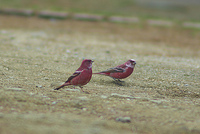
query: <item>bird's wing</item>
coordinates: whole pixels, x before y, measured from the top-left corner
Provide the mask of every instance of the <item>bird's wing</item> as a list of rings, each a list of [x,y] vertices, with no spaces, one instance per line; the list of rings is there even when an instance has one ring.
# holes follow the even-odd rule
[[[120,68],[125,70],[127,67],[125,64],[122,64],[118,66],[115,68]]]
[[[99,72],[102,73],[119,73],[122,72],[120,73],[125,72],[125,69],[118,67],[113,67],[115,68],[111,68],[105,71]]]
[[[74,75],[71,75],[65,83],[69,82],[70,81],[74,78],[80,75],[83,70],[81,71],[76,71],[72,74]]]

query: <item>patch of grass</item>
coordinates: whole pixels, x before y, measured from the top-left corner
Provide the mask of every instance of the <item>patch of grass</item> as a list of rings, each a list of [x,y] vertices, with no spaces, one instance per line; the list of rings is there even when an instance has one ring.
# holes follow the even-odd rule
[[[119,24],[114,24],[103,22],[85,22],[73,20],[59,21],[45,20],[37,18],[21,18],[13,16],[0,16],[1,24],[0,39],[2,43],[0,47],[0,132],[4,134],[13,131],[17,133],[46,133],[50,132],[63,133],[87,133],[91,132],[100,133],[180,133],[185,133],[200,132],[199,121],[200,102],[199,98],[200,80],[199,76],[200,58],[199,49],[200,35],[198,31],[175,28],[168,28]],[[124,86],[119,86],[115,84],[111,78],[105,76],[93,75],[92,79],[83,89],[90,94],[86,94],[78,90],[70,91],[65,88],[58,91],[53,91],[56,85],[64,82],[79,66],[84,57],[94,59],[93,72],[98,72],[116,66],[125,62],[129,59],[134,58],[137,63],[133,74],[125,80]],[[119,117],[131,117],[131,123],[122,123],[115,120]],[[133,96],[128,98],[112,97],[112,93],[116,93],[122,95]],[[18,90],[9,90],[14,88]]]
[[[60,11],[78,13],[91,13],[103,15],[108,16],[113,15],[132,16],[136,16],[144,19],[161,18],[185,20],[199,20],[199,17],[197,13],[199,12],[198,3],[196,5],[192,4],[187,4],[183,2],[179,4],[174,3],[171,1],[143,1],[141,2],[137,0],[115,0],[109,1],[103,0],[99,1],[83,0],[73,1],[75,0],[56,0],[58,1],[50,0],[35,1],[27,0],[0,0],[1,6],[0,4],[0,8],[23,8],[37,10],[47,10]]]

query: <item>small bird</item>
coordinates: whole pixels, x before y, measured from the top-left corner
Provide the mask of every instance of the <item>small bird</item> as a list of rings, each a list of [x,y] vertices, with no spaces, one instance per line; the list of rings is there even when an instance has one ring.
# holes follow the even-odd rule
[[[133,59],[131,59],[129,60],[123,64],[120,65],[116,67],[108,69],[108,70],[96,73],[92,73],[95,74],[99,74],[108,76],[112,77],[115,81],[119,82],[123,82],[119,79],[123,79],[126,78],[131,75],[133,71],[136,64],[136,61]]]
[[[66,86],[70,85],[79,86],[83,92],[84,92],[82,88],[83,88],[82,86],[87,84],[91,79],[92,75],[92,63],[95,62],[89,59],[85,59],[84,61],[83,59],[81,66],[73,73],[74,74],[70,76],[64,84],[53,90],[58,90],[63,87]]]

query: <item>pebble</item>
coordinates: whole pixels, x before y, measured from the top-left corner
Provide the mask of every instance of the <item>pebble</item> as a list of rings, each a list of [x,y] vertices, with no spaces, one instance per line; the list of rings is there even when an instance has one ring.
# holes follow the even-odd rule
[[[36,95],[34,93],[30,92],[29,95],[31,96]]]
[[[44,87],[42,85],[37,85],[36,87],[40,88]]]
[[[166,100],[149,100],[152,102],[158,104],[160,104],[164,102],[169,102]]]
[[[49,78],[47,77],[42,78],[45,80],[49,80]]]
[[[52,102],[53,105],[58,103],[55,101]]]
[[[82,108],[83,111],[87,111],[87,108]]]
[[[78,99],[83,100],[81,101],[90,100],[85,96],[80,96],[82,97],[78,97]]]
[[[117,120],[116,121],[122,122],[125,123],[130,123],[131,122],[131,118],[129,117],[119,117],[115,119]]]
[[[69,91],[73,91],[80,92],[80,89],[74,89],[68,88],[64,90]]]
[[[116,93],[112,93],[111,96],[112,97],[124,98],[135,99],[135,97],[127,95],[121,95]]]
[[[159,100],[149,100],[152,102],[157,104],[161,104],[163,102]]]
[[[6,88],[7,90],[18,91],[25,91],[25,89],[19,88]]]
[[[103,95],[101,95],[101,98],[105,99],[108,98],[107,96]]]

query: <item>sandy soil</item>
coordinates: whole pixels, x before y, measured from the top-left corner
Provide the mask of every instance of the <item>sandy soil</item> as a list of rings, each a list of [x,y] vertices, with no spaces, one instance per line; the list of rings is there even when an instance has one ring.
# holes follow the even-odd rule
[[[28,18],[9,16],[0,16],[0,102],[0,134],[45,133],[72,133],[103,134],[107,133],[114,134],[122,133],[169,134],[169,133],[180,134],[192,133],[196,134],[200,134],[200,44],[200,31],[192,29],[182,29],[175,27],[168,28],[162,27],[150,27],[143,24],[117,24],[102,22],[67,21],[46,20],[35,18]],[[93,68],[93,72],[101,71],[114,66],[121,64],[129,59],[135,58],[137,64],[133,74],[128,78],[124,80],[125,82],[123,86],[116,85],[111,78],[102,76],[94,75],[91,81],[83,89],[90,94],[82,93],[79,88],[66,87],[58,91],[51,90],[63,83],[80,65],[83,58],[90,58],[94,60]]]

